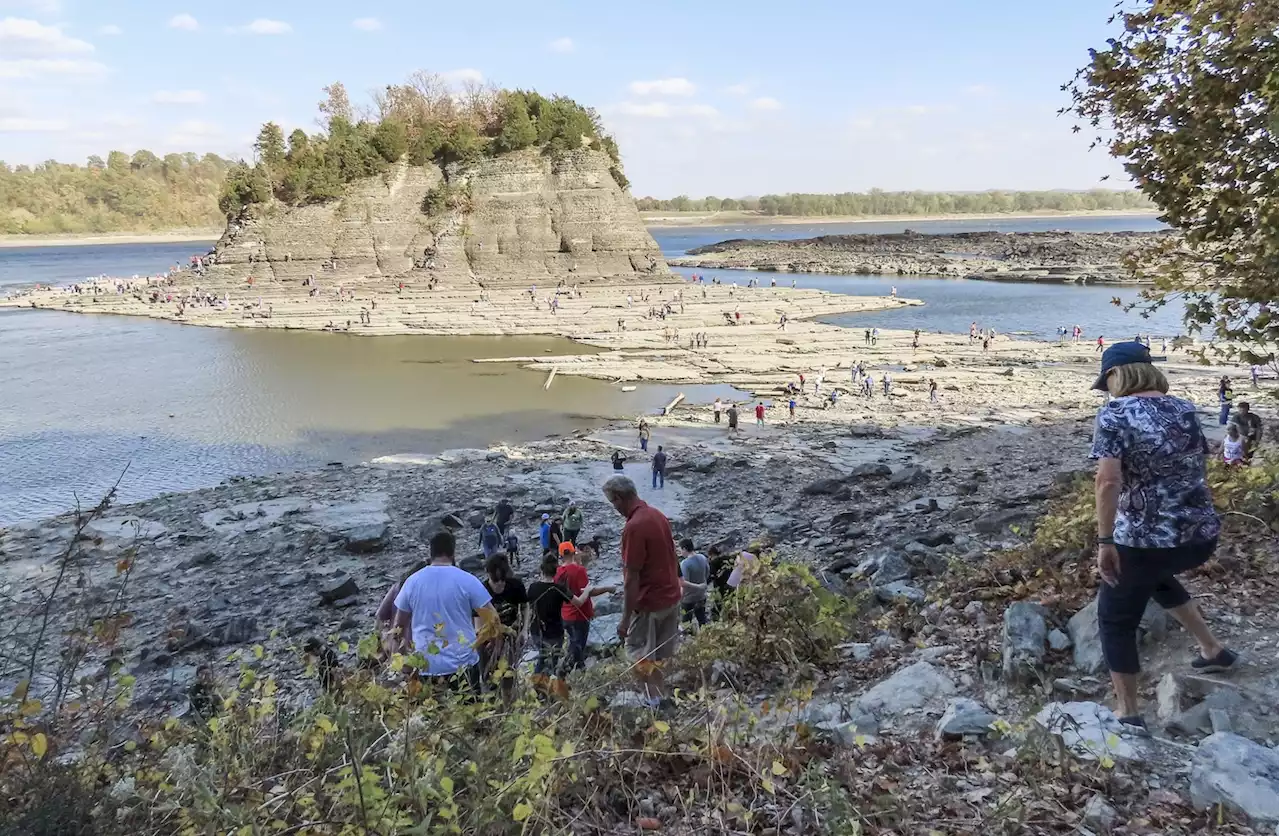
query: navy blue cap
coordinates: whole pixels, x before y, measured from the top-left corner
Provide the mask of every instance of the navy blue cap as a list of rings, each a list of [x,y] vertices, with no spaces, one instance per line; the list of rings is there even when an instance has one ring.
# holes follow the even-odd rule
[[[1107,391],[1106,381],[1108,373],[1113,369],[1120,366],[1136,363],[1151,363],[1152,359],[1148,347],[1137,341],[1115,343],[1103,352],[1101,370],[1099,375],[1092,387],[1095,390]]]

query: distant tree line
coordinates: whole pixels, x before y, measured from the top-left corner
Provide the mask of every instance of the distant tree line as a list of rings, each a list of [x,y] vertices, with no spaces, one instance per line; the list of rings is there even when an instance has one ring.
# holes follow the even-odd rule
[[[769,216],[857,216],[1009,213],[1020,212],[1149,209],[1154,206],[1142,193],[1135,190],[1041,191],[1004,191],[962,192],[888,191],[873,189],[863,193],[815,194],[794,193],[741,198],[693,198],[683,195],[670,199],[640,198],[635,201],[640,211],[747,211]]]
[[[111,151],[105,160],[96,155],[89,157],[86,166],[49,161],[32,166],[20,165],[10,167],[0,161],[0,234],[23,234],[87,233],[156,230],[220,226],[223,220],[216,201],[217,190],[234,163],[213,154],[168,154],[162,158],[144,149],[130,155],[121,151]]]
[[[612,161],[611,174],[622,188],[628,187],[615,141],[604,132],[596,112],[562,96],[547,98],[533,91],[503,90],[478,84],[465,84],[460,92],[436,75],[419,72],[402,85],[389,85],[375,96],[372,107],[358,114],[341,82],[324,88],[326,97],[320,104],[322,131],[311,134],[296,129],[286,139],[279,125],[269,122],[262,127],[255,144],[255,164],[241,163],[229,171],[217,204],[229,218],[238,214],[243,207],[273,198],[292,205],[329,201],[340,197],[345,184],[383,172],[391,164],[404,159],[411,165],[471,163],[487,157],[534,147],[551,156],[587,146],[606,152]]]

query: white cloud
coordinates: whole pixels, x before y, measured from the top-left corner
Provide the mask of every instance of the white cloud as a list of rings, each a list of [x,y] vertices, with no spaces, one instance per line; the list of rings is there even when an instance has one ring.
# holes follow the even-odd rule
[[[119,26],[115,24],[108,24],[103,26],[98,30],[100,35],[109,36],[117,36],[122,35],[124,30]]]
[[[174,91],[162,90],[157,92],[151,97],[152,102],[159,104],[169,104],[182,105],[201,104],[206,101],[206,95],[200,90],[187,89]]]
[[[166,145],[186,148],[195,151],[197,147],[206,148],[220,141],[225,137],[221,128],[213,124],[199,120],[186,120],[175,126],[173,131],[165,138]]]
[[[67,130],[68,126],[66,122],[61,120],[42,119],[25,117],[5,117],[0,119],[0,133],[38,133],[61,132]]]
[[[755,98],[749,103],[749,107],[754,110],[761,111],[774,111],[782,109],[782,103],[776,98],[766,96]]]
[[[461,68],[440,73],[440,77],[447,83],[452,84],[474,83],[478,84],[484,82],[485,78],[484,74],[480,70],[473,68]]]
[[[90,60],[68,59],[20,59],[18,60],[0,60],[0,79],[34,79],[49,76],[59,76],[88,79],[105,75],[108,68],[99,62]]]
[[[65,35],[59,27],[42,24],[34,20],[12,17],[0,19],[0,54],[7,59],[18,57],[43,58],[56,55],[88,54],[94,51],[93,45],[85,41]]]
[[[630,82],[629,89],[633,94],[642,96],[655,95],[680,96],[692,96],[696,91],[695,85],[686,78],[677,77],[653,80]]]
[[[259,18],[254,20],[240,30],[246,33],[257,35],[272,35],[287,34],[293,31],[290,24],[286,22],[272,19]]]
[[[725,92],[731,95],[741,97],[748,95],[751,89],[750,85],[743,83],[729,85],[729,86],[725,88]]]
[[[355,29],[368,32],[378,31],[382,29],[383,25],[381,21],[374,17],[365,17],[353,20],[351,25]]]
[[[644,102],[635,102],[625,101],[610,109],[621,115],[644,119],[668,119],[682,116],[700,118],[709,118],[718,116],[718,110],[712,106],[704,104],[676,104],[658,101]]]
[[[574,51],[575,45],[572,39],[568,37],[561,37],[551,41],[547,46],[551,51],[559,53],[569,53]]]
[[[199,23],[192,15],[185,13],[173,16],[168,22],[168,26],[171,28],[189,31],[196,31],[199,27]]]
[[[969,85],[962,89],[967,96],[982,97],[992,96],[995,92],[993,87],[986,84],[979,83]]]

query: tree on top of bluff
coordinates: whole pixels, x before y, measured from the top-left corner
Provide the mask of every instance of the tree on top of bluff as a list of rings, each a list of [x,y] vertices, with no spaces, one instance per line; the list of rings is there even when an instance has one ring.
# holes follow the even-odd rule
[[[558,155],[587,146],[605,152],[611,159],[610,173],[623,189],[628,185],[622,172],[617,143],[604,132],[597,114],[566,97],[545,97],[533,91],[508,91],[474,82],[452,87],[439,76],[418,71],[401,85],[389,85],[375,95],[368,118],[357,119],[346,90],[339,82],[325,88],[318,121],[325,131],[310,136],[298,129],[290,135],[287,147],[281,129],[273,123],[265,124],[255,144],[257,163],[229,171],[219,205],[231,217],[247,206],[273,197],[292,205],[340,198],[344,184],[384,171],[388,165],[405,158],[410,165],[442,164],[470,165],[485,157],[537,147],[545,154]]]
[[[1099,132],[1094,144],[1107,147],[1161,211],[1163,220],[1184,233],[1181,239],[1137,254],[1130,266],[1156,285],[1143,293],[1148,309],[1180,298],[1186,302],[1185,322],[1193,332],[1209,331],[1225,343],[1216,352],[1252,362],[1276,362],[1276,340],[1280,337],[1278,191],[1277,135],[1280,49],[1277,39],[1277,6],[1274,0],[1146,0],[1137,11],[1116,14],[1124,29],[1105,49],[1091,51],[1091,61],[1068,86],[1074,103],[1069,108]]]

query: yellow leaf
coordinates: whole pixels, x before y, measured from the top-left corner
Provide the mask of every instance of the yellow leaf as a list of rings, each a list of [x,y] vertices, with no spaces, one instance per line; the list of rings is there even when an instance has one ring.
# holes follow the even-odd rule
[[[512,817],[515,822],[523,822],[532,814],[533,810],[532,805],[522,801],[515,805],[512,811]]]
[[[771,769],[774,776],[781,776],[787,774],[788,770],[780,761],[775,760],[772,764]]]
[[[259,660],[263,659],[265,652],[264,647],[259,644],[253,646],[252,651],[255,659]]]
[[[19,745],[26,744],[29,740],[29,736],[24,732],[14,732],[10,738],[12,742]]]
[[[588,698],[584,706],[584,712],[591,713],[597,710],[600,704],[598,697],[594,695]]]
[[[19,709],[21,716],[32,716],[38,713],[42,706],[40,700],[25,700],[21,705]]]
[[[771,795],[775,793],[775,787],[772,781],[766,778],[767,779],[762,779],[761,784],[762,788]]]
[[[316,718],[316,725],[326,733],[332,733],[336,728],[332,721],[327,716],[322,714]]]
[[[339,652],[345,654],[349,652],[350,647],[348,641],[341,641],[338,646]]]
[[[440,786],[443,792],[452,795],[454,788],[454,781],[448,776],[442,776],[440,780]]]
[[[670,731],[670,727],[668,723],[661,720],[655,720],[653,724],[654,729],[660,733],[664,734]]]
[[[124,749],[129,752],[135,751],[137,747],[136,741],[130,740],[124,744]]]
[[[31,740],[31,749],[37,758],[42,758],[46,752],[48,743],[45,734],[41,733],[37,733]]]

